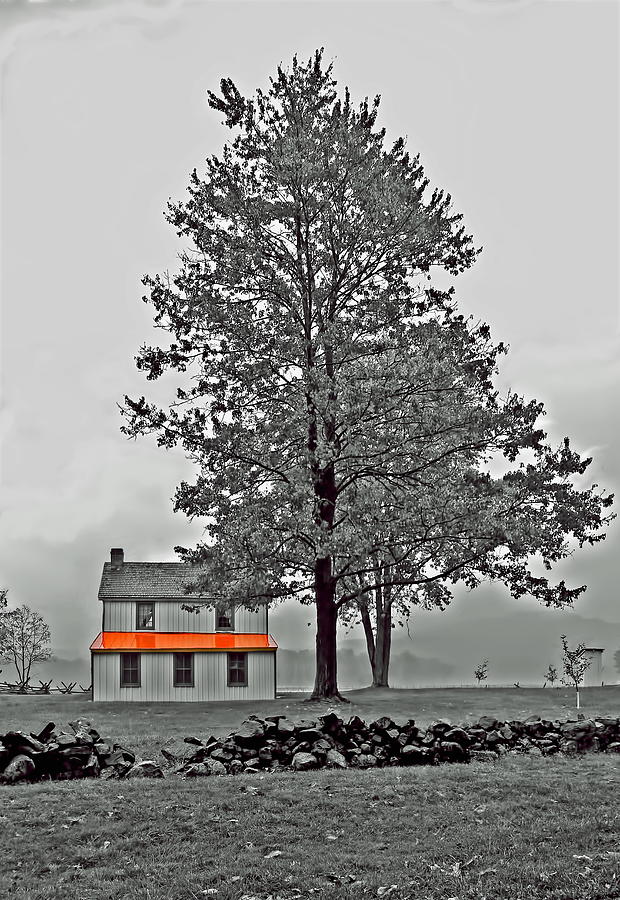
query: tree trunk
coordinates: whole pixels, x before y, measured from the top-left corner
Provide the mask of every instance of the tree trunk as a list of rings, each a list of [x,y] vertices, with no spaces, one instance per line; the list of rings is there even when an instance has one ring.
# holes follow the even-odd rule
[[[375,641],[372,623],[366,599],[358,603],[361,619],[365,634],[368,656],[374,680],[375,652]]]
[[[392,599],[392,587],[390,582],[393,568],[387,563],[381,563],[378,570],[378,582],[376,592],[376,610],[377,630],[375,660],[373,676],[373,687],[389,687],[388,677],[391,649],[391,641],[392,621],[391,617]],[[381,588],[382,579],[386,582]]]
[[[337,627],[336,582],[333,576],[331,556],[315,558],[314,574],[315,601],[317,616],[315,685],[310,700],[336,699],[348,702],[338,691],[337,678]],[[337,499],[336,478],[333,462],[320,467],[314,459],[312,466],[315,500],[315,524],[329,532],[333,527]],[[317,445],[317,421],[315,408],[312,398],[308,394],[308,404],[310,412],[308,439],[308,446],[311,456],[315,456]],[[327,443],[333,445],[335,433],[333,416],[328,415],[324,424],[324,432]],[[331,357],[326,346],[326,357]]]
[[[372,687],[389,687],[388,680],[391,646],[391,604],[386,608],[382,608],[381,603],[377,602],[376,607],[377,619],[376,638],[373,630],[373,626],[367,604],[363,602],[359,604],[361,619],[364,629],[369,660],[373,678]]]
[[[315,576],[315,598],[317,617],[316,648],[316,665],[315,682],[311,700],[330,699],[347,700],[338,692],[337,677],[337,646],[336,642],[337,624],[337,607],[335,601],[335,584],[332,576],[331,558],[316,559],[314,572]]]
[[[373,687],[389,687],[388,680],[391,646],[391,609],[387,608],[378,615],[375,657],[373,669]]]

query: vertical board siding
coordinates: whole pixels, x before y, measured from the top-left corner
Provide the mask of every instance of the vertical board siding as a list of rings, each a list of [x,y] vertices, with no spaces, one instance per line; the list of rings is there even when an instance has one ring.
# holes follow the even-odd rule
[[[603,676],[602,653],[595,653],[589,652],[586,657],[591,659],[591,665],[586,671],[583,678],[583,686],[600,686],[603,680]]]
[[[227,654],[222,652],[194,652],[194,687],[174,688],[173,683],[173,652],[141,653],[141,684],[139,688],[120,688],[120,653],[93,653],[93,700],[98,701],[199,701],[272,699],[275,693],[273,652],[255,651],[248,653],[248,687],[227,687]]]
[[[235,611],[235,631],[241,633],[266,633],[267,629],[267,616],[266,607],[254,612],[242,607],[238,607]]]
[[[134,631],[136,622],[136,606],[134,602],[118,601],[103,601],[104,610],[103,621],[103,631],[116,631],[121,632]]]
[[[201,609],[197,614],[180,609],[184,601],[157,600],[155,604],[155,631],[166,633],[210,633],[215,631],[215,611],[211,609]],[[130,632],[136,630],[136,602],[129,600],[104,600],[103,630],[113,632]],[[253,612],[244,608],[238,608],[235,612],[235,631],[239,633],[266,633],[267,618],[265,609]]]

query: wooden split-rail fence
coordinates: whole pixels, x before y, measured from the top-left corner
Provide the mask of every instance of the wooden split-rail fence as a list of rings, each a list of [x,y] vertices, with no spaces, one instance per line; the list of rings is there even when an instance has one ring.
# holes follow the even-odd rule
[[[61,681],[52,687],[52,679],[46,682],[39,680],[39,686],[32,685],[28,682],[24,683],[17,682],[11,683],[5,681],[0,683],[0,694],[39,695],[43,694],[48,695],[52,693],[69,694],[86,694],[91,692],[92,685],[85,687],[81,684],[77,682],[71,682],[67,683]]]

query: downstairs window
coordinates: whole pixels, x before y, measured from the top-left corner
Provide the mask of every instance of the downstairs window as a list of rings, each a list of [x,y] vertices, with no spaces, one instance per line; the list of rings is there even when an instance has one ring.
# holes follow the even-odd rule
[[[194,682],[193,661],[194,655],[188,652],[174,653],[174,668],[173,687],[194,687]]]
[[[227,682],[228,686],[247,686],[248,682],[247,677],[247,653],[228,653],[228,677]]]
[[[120,653],[120,687],[140,687],[140,654],[135,652]]]

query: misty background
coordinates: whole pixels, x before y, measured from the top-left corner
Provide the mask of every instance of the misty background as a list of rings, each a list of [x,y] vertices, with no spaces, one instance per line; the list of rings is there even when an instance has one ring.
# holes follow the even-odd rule
[[[8,588],[11,604],[27,603],[49,621],[56,660],[40,668],[51,677],[89,682],[88,647],[100,629],[99,578],[111,546],[123,547],[127,561],[174,561],[174,545],[190,545],[201,537],[201,524],[171,513],[174,487],[192,472],[182,454],[121,436],[118,404],[125,394],[165,399],[173,382],[151,385],[136,371],[133,358],[141,344],[158,341],[140,281],[143,274],[174,270],[181,243],[162,217],[167,200],[183,196],[191,171],[229,139],[217,113],[207,107],[206,92],[229,75],[248,94],[296,54],[305,59],[323,45],[341,90],[348,84],[355,100],[382,94],[380,121],[391,140],[405,134],[411,154],[419,153],[432,184],[447,189],[483,253],[471,270],[454,281],[461,311],[491,324],[493,338],[511,345],[496,385],[544,401],[548,414],[543,424],[554,444],[568,434],[576,449],[595,458],[585,480],[617,492],[620,482],[618,220],[618,5],[612,0],[470,0],[430,2],[225,2],[120,0],[0,2],[0,6],[1,316],[0,586]],[[458,588],[448,611],[415,612],[407,628],[395,628],[391,685],[472,683],[474,666],[489,658],[489,683],[539,683],[549,663],[560,663],[560,634],[604,649],[605,679],[620,681],[612,656],[620,646],[619,525],[614,522],[604,543],[578,552],[554,571],[570,585],[589,585],[571,611],[546,610],[529,597],[512,600],[504,589],[485,584],[472,593]],[[270,630],[279,644],[279,686],[306,686],[313,674],[314,609],[291,602],[270,612]],[[344,689],[371,681],[361,629],[340,633],[340,682]]]

